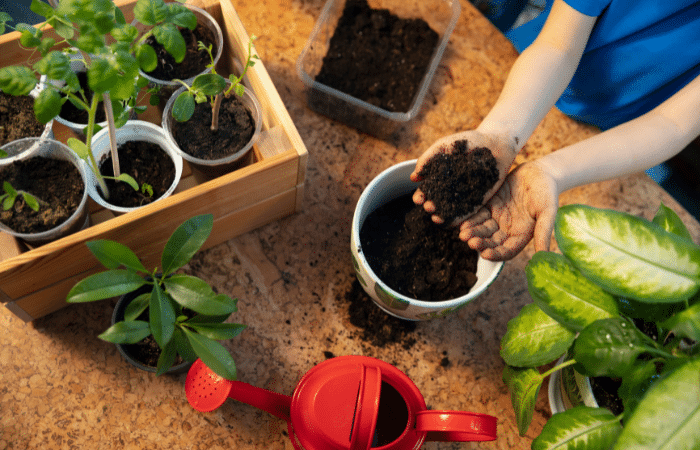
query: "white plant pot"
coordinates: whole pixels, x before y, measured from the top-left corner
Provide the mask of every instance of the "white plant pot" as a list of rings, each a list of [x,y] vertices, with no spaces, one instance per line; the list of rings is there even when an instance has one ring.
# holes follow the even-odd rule
[[[177,122],[172,116],[172,109],[177,96],[185,91],[185,87],[181,86],[168,100],[163,111],[162,120],[162,125],[168,138],[175,149],[197,174],[200,181],[204,181],[219,177],[236,169],[241,166],[245,156],[252,150],[260,135],[262,122],[262,108],[259,102],[249,89],[245,88],[244,95],[240,98],[251,113],[255,126],[255,131],[248,144],[236,152],[224,158],[209,160],[197,158],[182,150],[178,145],[175,139],[173,127]]]
[[[77,167],[81,175],[84,187],[82,197],[79,205],[75,212],[65,221],[55,228],[37,233],[17,233],[0,222],[0,230],[6,232],[23,241],[30,247],[37,247],[61,238],[81,230],[89,225],[89,217],[87,205],[89,179],[87,174],[88,170],[84,163],[71,149],[61,142],[52,139],[32,138],[25,138],[9,142],[1,148],[12,157],[0,159],[0,166],[12,164],[13,162],[38,157],[68,161]]]
[[[158,145],[170,156],[174,163],[176,172],[174,181],[166,192],[154,201],[159,201],[171,195],[175,190],[182,176],[183,160],[166,137],[162,128],[149,122],[137,120],[130,120],[123,127],[116,129],[116,140],[118,145],[128,141],[147,141]],[[111,204],[102,197],[99,191],[96,175],[89,170],[88,193],[93,200],[101,206],[108,209],[117,214],[123,214],[137,209],[140,207],[124,207]],[[92,152],[99,166],[110,153],[109,130],[106,128],[99,131],[94,137],[92,143]]]
[[[360,231],[366,217],[383,204],[414,191],[419,185],[408,178],[415,166],[416,159],[397,164],[385,170],[369,183],[358,200],[353,217],[351,235],[351,251],[356,274],[365,291],[380,308],[389,314],[407,320],[425,320],[447,316],[456,311],[479,296],[493,283],[500,273],[504,263],[490,261],[479,257],[477,264],[477,281],[468,294],[457,298],[443,301],[423,301],[404,296],[386,285],[372,270],[363,253],[360,238]]]
[[[568,366],[563,369],[555,372],[550,377],[548,385],[548,393],[549,403],[552,415],[581,405],[597,408],[598,404],[594,397],[589,378],[579,373],[572,366]],[[566,356],[562,356],[555,364],[558,365],[564,362]]]

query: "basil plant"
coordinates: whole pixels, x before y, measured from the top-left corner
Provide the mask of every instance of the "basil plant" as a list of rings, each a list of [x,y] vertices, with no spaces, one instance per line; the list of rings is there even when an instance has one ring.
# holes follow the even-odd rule
[[[662,204],[652,222],[626,213],[578,205],[560,207],[555,224],[555,236],[561,253],[537,252],[526,267],[529,291],[534,303],[526,305],[510,322],[501,342],[501,355],[506,364],[503,377],[510,391],[520,434],[524,436],[529,427],[540,387],[547,376],[570,365],[583,376],[612,378],[621,383],[617,393],[625,410],[616,416],[607,409],[578,406],[552,416],[532,445],[532,449],[596,449],[700,449],[700,320],[700,247],[692,242],[688,230],[673,211]],[[564,355],[563,363],[550,367]]]
[[[23,65],[0,68],[0,90],[11,95],[19,96],[28,95],[39,83],[40,77],[45,76],[47,81],[35,99],[34,107],[35,115],[40,122],[47,123],[59,114],[64,103],[69,101],[79,108],[88,112],[88,123],[85,130],[85,142],[70,137],[67,143],[88,165],[96,177],[103,196],[109,199],[109,192],[91,150],[93,136],[99,129],[95,118],[100,101],[104,104],[109,128],[113,129],[123,125],[129,117],[129,107],[136,111],[143,111],[136,104],[138,91],[147,86],[147,80],[140,76],[139,69],[148,73],[157,67],[157,53],[146,41],[152,35],[179,63],[185,58],[186,43],[178,27],[193,29],[197,26],[196,16],[181,3],[166,3],[162,0],[137,0],[133,10],[135,19],[148,28],[141,36],[136,27],[127,22],[121,10],[110,0],[62,0],[54,7],[39,0],[32,0],[30,7],[33,12],[45,18],[45,22],[36,26],[20,23],[11,28],[7,23],[13,19],[7,13],[0,11],[0,33],[8,27],[21,33],[20,42],[23,48],[33,49],[32,60]],[[94,94],[91,99],[81,87],[76,74],[71,68],[71,55],[78,55],[86,68],[89,88]],[[115,173],[115,179],[128,183],[137,191],[139,187],[131,175]],[[54,33],[45,33],[48,25],[53,27]],[[113,149],[113,160],[117,161],[116,149]]]
[[[217,294],[203,279],[175,272],[190,261],[207,239],[213,227],[213,218],[211,214],[193,217],[181,224],[171,235],[164,248],[161,258],[162,269],[147,270],[134,252],[122,244],[109,240],[90,241],[86,243],[93,254],[108,270],[87,277],[76,284],[67,295],[67,302],[74,303],[97,301],[133,292],[146,285],[151,285],[150,292],[137,296],[126,308],[124,321],[116,323],[99,336],[103,340],[117,344],[134,344],[152,335],[161,350],[156,372],[159,376],[172,366],[178,354],[186,361],[193,361],[198,357],[210,368],[220,376],[232,380],[236,380],[236,365],[230,354],[219,341],[235,338],[244,329],[244,325],[224,322],[231,314],[237,311],[237,300],[223,294]],[[185,314],[187,310],[195,314],[192,318]]]

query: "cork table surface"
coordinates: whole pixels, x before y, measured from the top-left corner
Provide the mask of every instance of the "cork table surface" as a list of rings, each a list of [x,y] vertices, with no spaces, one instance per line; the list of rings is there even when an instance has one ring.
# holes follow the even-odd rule
[[[506,264],[499,278],[482,296],[448,318],[418,323],[414,331],[404,331],[396,341],[379,346],[349,321],[354,275],[349,249],[350,225],[357,198],[373,177],[392,164],[418,157],[427,146],[443,135],[475,127],[493,104],[517,55],[508,41],[466,0],[462,0],[462,13],[413,133],[397,145],[380,141],[308,110],[294,66],[323,5],[323,0],[232,0],[249,34],[258,36],[257,49],[309,151],[304,201],[301,212],[230,240],[197,255],[187,268],[219,290],[239,299],[239,311],[230,320],[249,325],[239,338],[224,343],[236,359],[240,381],[289,395],[306,370],[334,355],[369,355],[387,361],[405,372],[418,387],[430,408],[484,412],[498,417],[498,440],[482,443],[426,443],[426,449],[528,449],[549,415],[546,388],[540,392],[532,426],[526,436],[519,437],[507,390],[501,379],[503,363],[497,352],[508,321],[530,300],[523,269],[533,253],[532,245]],[[0,308],[0,450],[9,449],[292,449],[284,421],[231,399],[212,413],[198,413],[188,405],[184,390],[185,375],[157,377],[128,366],[114,347],[96,338],[108,326],[114,301],[71,306],[28,324]],[[700,241],[700,225],[643,173],[579,188],[562,194],[561,204],[582,203],[652,218],[661,200],[680,214],[696,242]],[[532,159],[597,133],[595,129],[575,123],[552,109],[519,155],[517,162]]]

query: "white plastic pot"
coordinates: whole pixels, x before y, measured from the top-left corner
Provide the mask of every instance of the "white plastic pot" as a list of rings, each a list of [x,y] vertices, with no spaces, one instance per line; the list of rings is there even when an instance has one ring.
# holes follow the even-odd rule
[[[558,413],[574,407],[582,405],[597,408],[598,404],[593,394],[589,378],[579,373],[572,366],[568,366],[563,369],[555,372],[550,377],[548,385],[548,393],[549,403],[552,414]],[[566,356],[562,356],[557,362],[558,365],[564,362]]]

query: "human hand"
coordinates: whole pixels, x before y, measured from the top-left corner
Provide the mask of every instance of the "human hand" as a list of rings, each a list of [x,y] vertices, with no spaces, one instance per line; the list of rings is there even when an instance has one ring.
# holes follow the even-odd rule
[[[479,148],[488,148],[496,162],[496,168],[498,172],[498,177],[495,183],[484,195],[480,204],[473,206],[465,215],[455,218],[452,222],[453,226],[458,224],[476,212],[480,206],[486,203],[502,184],[516,156],[516,142],[511,137],[504,133],[485,133],[475,130],[471,130],[444,137],[438,140],[425,151],[418,159],[414,170],[410,177],[412,181],[419,182],[423,180],[421,172],[429,161],[438,154],[454,154],[460,141],[466,141],[468,147],[466,151],[470,153]],[[420,188],[414,192],[413,201],[419,205],[423,205],[425,211],[432,214],[432,221],[440,225],[446,221],[436,213],[436,205],[431,199],[427,198]],[[463,208],[468,205],[458,205]]]
[[[535,251],[549,250],[551,237],[558,205],[559,190],[553,177],[541,166],[534,161],[519,166],[509,174],[501,187],[479,211],[461,224],[459,238],[468,243],[471,248],[479,252],[484,259],[500,261],[511,259],[521,252],[534,236]]]

